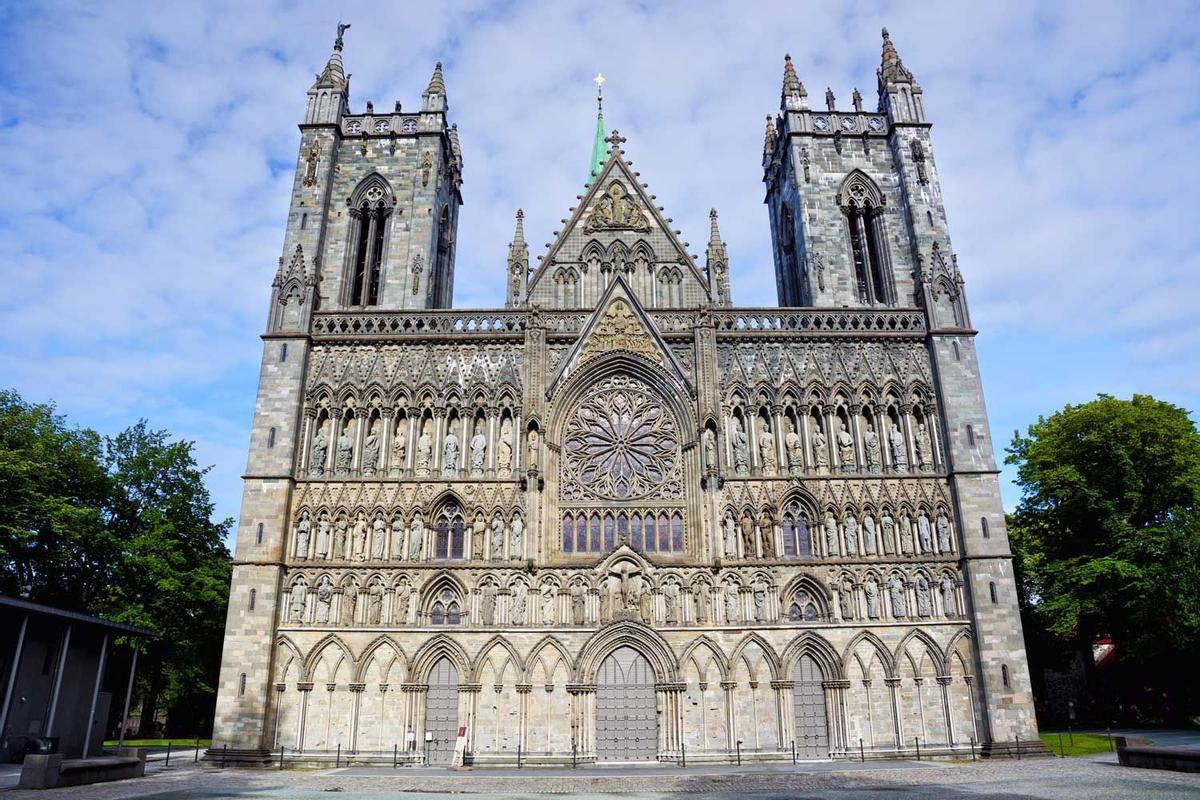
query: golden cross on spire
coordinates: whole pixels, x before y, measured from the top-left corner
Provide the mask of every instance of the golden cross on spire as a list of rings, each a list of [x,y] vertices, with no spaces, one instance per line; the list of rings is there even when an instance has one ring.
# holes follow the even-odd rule
[[[602,89],[603,85],[607,80],[602,72],[598,72],[596,76],[592,80],[597,86],[597,94],[598,106],[602,109]]]

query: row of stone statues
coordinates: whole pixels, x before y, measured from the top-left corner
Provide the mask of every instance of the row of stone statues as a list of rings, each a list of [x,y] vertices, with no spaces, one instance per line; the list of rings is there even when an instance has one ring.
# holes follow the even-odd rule
[[[807,515],[789,516],[787,525],[778,532],[779,537],[795,536],[794,551],[798,556],[813,555],[829,557],[840,556],[891,556],[897,554],[897,531],[899,535],[899,554],[907,556],[945,554],[953,551],[950,521],[944,509],[939,509],[934,523],[923,510],[917,515],[915,525],[909,514],[900,514],[898,523],[887,510],[877,520],[872,513],[863,514],[861,520],[851,511],[839,523],[832,510],[826,512],[823,522],[824,546],[813,537]],[[765,513],[755,518],[748,510],[738,519],[732,509],[727,509],[722,524],[722,547],[725,558],[772,559],[778,558],[775,521]],[[785,549],[791,553],[794,549],[785,541]],[[936,549],[933,545],[936,527]]]
[[[900,619],[910,616],[907,589],[912,586],[916,616],[926,618],[934,615],[931,584],[924,574],[918,574],[911,584],[894,575],[884,582],[888,598],[888,609],[886,615],[883,609],[880,585],[872,578],[868,578],[861,585],[866,617],[873,620],[885,616]],[[937,585],[941,598],[941,613],[948,618],[955,618],[958,613],[957,588],[958,582],[947,573],[940,578]],[[859,616],[856,606],[856,587],[848,578],[839,587],[839,603],[842,620],[853,620]]]
[[[829,473],[831,453],[827,438],[819,422],[813,420],[811,432],[811,461],[805,464],[803,443],[794,423],[789,419],[784,421],[785,431],[783,441],[787,475],[798,476],[810,468],[819,474]],[[863,437],[863,471],[870,473],[884,473],[883,454],[886,446],[893,470],[898,473],[909,473],[909,458],[905,437],[898,423],[893,421],[885,439],[881,439],[873,424],[867,421]],[[767,418],[759,416],[757,420],[756,436],[758,456],[758,475],[775,476],[781,473],[776,452],[775,438]],[[732,419],[731,448],[734,474],[740,478],[751,475],[750,438],[740,417],[735,415]],[[849,431],[845,421],[840,421],[834,440],[840,470],[845,473],[860,473],[854,437]],[[920,422],[913,443],[918,468],[922,472],[932,472],[934,463],[931,437],[925,423]],[[715,436],[711,430],[706,430],[703,439],[706,467],[711,473],[717,470],[717,454]]]
[[[420,512],[416,512],[407,527],[399,514],[388,525],[381,511],[375,514],[373,521],[369,522],[365,512],[359,512],[352,524],[344,513],[331,522],[329,513],[324,512],[317,518],[315,534],[309,510],[303,510],[296,524],[294,558],[301,559],[348,561],[415,561],[447,555],[433,552],[427,539],[430,533]],[[523,559],[525,550],[524,522],[518,513],[508,522],[497,512],[488,524],[481,510],[476,515],[470,527],[471,550],[463,556],[476,560]],[[462,525],[461,519],[452,524]]]

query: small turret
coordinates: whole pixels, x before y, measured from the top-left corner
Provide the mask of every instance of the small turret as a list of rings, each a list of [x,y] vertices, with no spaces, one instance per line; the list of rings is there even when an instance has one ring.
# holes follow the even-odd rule
[[[921,123],[925,121],[921,96],[922,90],[910,71],[904,65],[891,39],[887,28],[882,28],[883,39],[881,65],[877,73],[880,111],[887,112],[893,123]]]
[[[438,112],[445,113],[448,109],[448,102],[444,79],[442,62],[438,61],[427,87],[422,96],[423,100],[422,111],[427,112]]]
[[[785,67],[781,98],[781,110],[788,111],[795,111],[807,109],[806,103],[807,93],[794,68],[790,54],[786,54],[785,59]]]
[[[525,240],[523,222],[524,217],[523,210],[519,209],[516,213],[516,221],[513,239],[509,246],[509,250],[507,262],[508,268],[508,286],[506,307],[511,308],[521,304],[525,283],[528,275],[529,255],[528,247]]]
[[[769,162],[773,157],[778,139],[778,136],[775,123],[771,115],[766,115],[766,123],[763,152],[764,164]]]
[[[305,124],[337,124],[343,114],[349,113],[348,107],[349,93],[349,76],[345,73],[342,60],[343,38],[345,31],[350,28],[350,24],[340,23],[332,52],[323,71],[315,77],[314,83],[308,91],[308,100],[305,117]]]
[[[729,282],[729,260],[725,243],[721,239],[718,224],[718,215],[716,209],[710,209],[710,238],[706,253],[706,266],[713,297],[718,304],[727,306],[731,304]]]

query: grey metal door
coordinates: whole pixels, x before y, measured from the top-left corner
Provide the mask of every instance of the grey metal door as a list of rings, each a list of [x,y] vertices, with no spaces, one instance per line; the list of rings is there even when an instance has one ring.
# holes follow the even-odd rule
[[[646,659],[631,647],[621,647],[608,656],[601,665],[597,678],[596,715],[596,744],[598,758],[603,761],[630,761],[653,760],[657,757],[658,737],[654,672]]]
[[[448,658],[442,658],[434,666],[430,674],[427,696],[426,730],[432,734],[432,740],[426,742],[426,751],[429,763],[433,765],[450,765],[456,743],[458,728],[458,674],[455,666]]]
[[[814,659],[806,655],[800,658],[794,667],[793,676],[794,683],[793,698],[795,721],[795,740],[797,756],[804,758],[829,758],[829,751],[825,693],[822,685],[823,676]]]

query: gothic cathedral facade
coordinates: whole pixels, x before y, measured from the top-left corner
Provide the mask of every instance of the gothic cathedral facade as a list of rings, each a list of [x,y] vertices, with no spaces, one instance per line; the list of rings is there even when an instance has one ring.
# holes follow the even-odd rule
[[[416,763],[532,764],[645,760],[711,762],[908,754],[1005,753],[1038,742],[1010,553],[964,286],[950,243],[921,91],[885,32],[876,111],[865,110],[857,90],[850,110],[814,107],[788,58],[779,113],[768,117],[762,162],[780,306],[742,309],[731,304],[730,264],[713,212],[706,259],[698,263],[627,162],[619,134],[602,135],[586,188],[540,262],[530,264],[520,211],[505,267],[505,309],[451,310],[463,159],[439,63],[417,110],[350,110],[341,38],[309,94],[284,245],[270,305],[237,541],[213,747],[248,760],[274,753]]]

